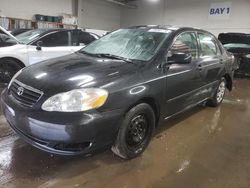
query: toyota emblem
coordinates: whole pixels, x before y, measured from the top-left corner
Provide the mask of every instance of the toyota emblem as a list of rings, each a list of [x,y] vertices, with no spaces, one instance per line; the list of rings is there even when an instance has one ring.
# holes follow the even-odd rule
[[[17,93],[20,97],[24,92],[24,88],[23,87],[20,87],[17,89]]]

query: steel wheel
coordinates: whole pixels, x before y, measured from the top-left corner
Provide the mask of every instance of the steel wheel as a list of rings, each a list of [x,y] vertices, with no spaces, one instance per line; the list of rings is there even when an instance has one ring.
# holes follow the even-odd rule
[[[212,107],[216,107],[221,104],[224,98],[226,89],[226,81],[224,77],[222,78],[221,79],[218,85],[219,86],[217,86],[215,91],[213,91],[213,96],[207,101],[207,105]]]
[[[145,103],[142,103],[135,106],[127,112],[125,116],[122,124],[118,132],[117,137],[114,144],[111,149],[117,155],[122,158],[127,159],[131,159],[136,157],[143,153],[144,151],[147,147],[151,139],[155,126],[155,115],[153,109],[149,105]]]
[[[223,82],[221,82],[219,86],[217,91],[216,98],[218,103],[221,103],[224,97],[226,88],[226,84],[223,80]]]
[[[139,115],[135,117],[131,120],[131,121],[127,130],[126,138],[126,142],[128,146],[132,148],[136,148],[138,146],[145,140],[146,134],[148,130],[148,123],[146,117],[143,115]]]

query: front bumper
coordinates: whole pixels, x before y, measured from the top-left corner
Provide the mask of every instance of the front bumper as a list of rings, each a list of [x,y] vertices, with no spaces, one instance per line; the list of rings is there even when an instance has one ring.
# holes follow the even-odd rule
[[[71,113],[53,112],[48,112],[40,110],[28,109],[21,106],[9,97],[7,90],[2,93],[1,101],[3,113],[13,130],[22,138],[27,142],[40,149],[52,153],[62,155],[72,155],[87,154],[111,145],[114,141],[122,119],[123,114],[123,110],[116,110],[105,112],[99,112],[95,110],[84,113],[84,112]]]

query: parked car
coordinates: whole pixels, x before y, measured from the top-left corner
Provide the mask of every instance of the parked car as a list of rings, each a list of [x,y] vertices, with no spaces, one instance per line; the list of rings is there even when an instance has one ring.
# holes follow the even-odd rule
[[[250,77],[250,34],[240,33],[223,33],[219,34],[218,38],[224,46],[229,52],[233,53],[237,61],[235,75],[237,77]]]
[[[88,154],[101,149],[111,147],[113,152],[122,158],[129,159],[136,157],[142,153],[148,145],[155,129],[165,120],[198,104],[204,102],[211,106],[219,106],[223,100],[226,88],[232,90],[233,67],[234,57],[228,53],[217,39],[207,31],[191,28],[178,28],[167,26],[138,26],[117,30],[95,41],[76,53],[27,67],[18,72],[11,81],[7,89],[3,92],[1,100],[3,112],[11,127],[25,140],[32,145],[45,151],[62,155],[69,155]]]
[[[18,35],[15,37],[2,28],[0,26],[0,82],[8,83],[15,73],[22,68],[26,66],[46,60],[70,54],[75,52],[79,50],[86,45],[99,38],[97,35],[79,30],[57,29],[39,29],[28,31]]]

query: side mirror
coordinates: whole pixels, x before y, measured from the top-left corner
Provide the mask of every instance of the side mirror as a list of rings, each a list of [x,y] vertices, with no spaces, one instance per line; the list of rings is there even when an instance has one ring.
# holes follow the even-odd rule
[[[38,41],[36,44],[37,47],[36,48],[37,51],[41,51],[42,50],[42,46],[43,42],[42,41]]]
[[[169,52],[167,56],[167,63],[170,64],[186,64],[191,63],[192,59],[192,55],[191,54],[183,53],[175,53]]]

